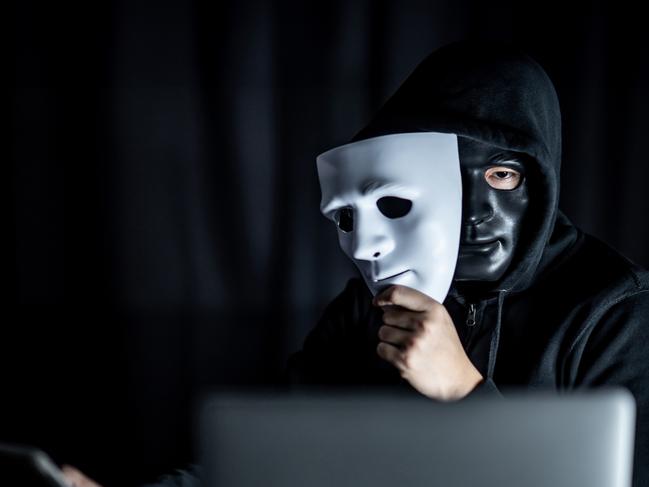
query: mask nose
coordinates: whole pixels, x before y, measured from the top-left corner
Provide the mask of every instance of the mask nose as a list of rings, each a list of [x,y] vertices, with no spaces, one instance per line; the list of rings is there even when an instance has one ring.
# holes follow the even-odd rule
[[[380,259],[388,255],[394,250],[395,246],[394,240],[390,237],[384,226],[380,222],[366,216],[359,215],[357,219],[356,226],[353,237],[352,248],[352,255],[354,259],[359,260],[371,261]]]
[[[467,182],[463,189],[463,222],[465,226],[475,226],[492,219],[494,215],[493,207],[489,200],[489,196],[486,182],[482,184],[474,182]]]

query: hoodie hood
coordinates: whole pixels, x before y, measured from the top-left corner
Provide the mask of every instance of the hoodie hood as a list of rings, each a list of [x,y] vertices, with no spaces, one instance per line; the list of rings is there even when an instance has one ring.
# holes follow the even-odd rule
[[[422,61],[393,95],[379,110],[368,124],[353,137],[350,142],[388,134],[429,131],[454,134],[474,139],[508,150],[522,152],[531,156],[534,167],[528,168],[528,183],[530,187],[530,205],[518,246],[510,265],[499,281],[493,283],[490,292],[519,292],[529,287],[541,269],[542,258],[554,229],[558,211],[561,153],[561,118],[557,94],[549,77],[539,64],[519,49],[509,44],[479,41],[461,41],[443,47],[435,51]],[[452,284],[449,295],[458,296],[457,288]]]

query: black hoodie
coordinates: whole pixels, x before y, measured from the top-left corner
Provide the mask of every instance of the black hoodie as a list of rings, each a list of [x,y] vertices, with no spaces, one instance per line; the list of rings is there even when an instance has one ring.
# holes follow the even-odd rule
[[[438,49],[424,60],[362,130],[351,141],[389,134],[428,131],[458,134],[505,149],[528,154],[536,164],[526,176],[530,185],[530,208],[516,254],[505,274],[480,296],[464,296],[453,284],[444,303],[454,322],[467,355],[486,379],[470,394],[506,394],[506,389],[549,389],[565,391],[611,385],[627,387],[637,402],[637,427],[634,466],[634,487],[649,486],[649,295],[649,273],[596,238],[576,227],[558,208],[561,155],[561,118],[556,92],[547,74],[534,60],[513,46],[497,43],[462,41]],[[371,305],[372,296],[360,277],[351,279],[342,292],[326,308],[318,324],[307,336],[302,350],[289,357],[287,371],[292,384],[387,385],[410,387],[396,369],[376,354],[382,311]],[[475,325],[467,326],[469,314],[475,315]]]

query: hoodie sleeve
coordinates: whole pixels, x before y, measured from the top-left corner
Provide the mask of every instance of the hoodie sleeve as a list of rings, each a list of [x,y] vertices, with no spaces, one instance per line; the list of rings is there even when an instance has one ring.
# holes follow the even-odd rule
[[[471,398],[480,396],[503,397],[503,396],[497,385],[495,383],[492,378],[487,378],[473,389],[465,398]]]
[[[573,350],[577,357],[578,366],[573,388],[578,389],[611,385],[626,387],[633,395],[636,401],[636,428],[633,487],[649,486],[649,355],[647,347],[649,340],[649,290],[644,289],[623,299],[610,307],[590,330],[578,338]]]

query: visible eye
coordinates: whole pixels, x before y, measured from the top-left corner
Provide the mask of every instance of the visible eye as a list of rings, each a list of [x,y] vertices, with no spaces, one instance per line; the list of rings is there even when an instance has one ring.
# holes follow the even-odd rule
[[[412,207],[412,200],[388,196],[380,198],[377,202],[377,206],[383,215],[389,218],[393,219],[402,217],[408,214],[408,213]]]
[[[498,166],[487,169],[485,172],[485,178],[490,186],[496,189],[505,190],[510,190],[518,187],[523,177],[520,172],[510,168],[502,166]]]
[[[345,207],[340,209],[335,212],[333,218],[336,224],[340,230],[346,233],[353,231],[353,209],[349,207]]]

